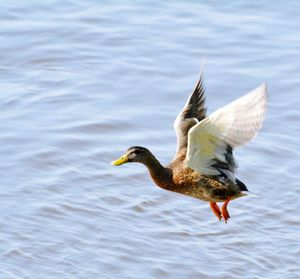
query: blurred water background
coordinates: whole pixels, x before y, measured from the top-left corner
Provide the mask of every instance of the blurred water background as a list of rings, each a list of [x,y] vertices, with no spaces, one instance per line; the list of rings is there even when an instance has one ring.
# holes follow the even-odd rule
[[[193,278],[300,278],[300,200],[299,174],[300,168],[300,75],[300,1],[294,1],[133,1],[46,1],[0,1],[0,8],[0,182],[0,278],[20,279],[35,278],[168,278],[172,279]],[[154,186],[143,165],[125,165],[118,168],[110,166],[110,161],[117,158],[131,145],[140,145],[149,148],[165,165],[174,156],[176,141],[172,123],[186,100],[198,77],[201,63],[206,60],[205,83],[209,113],[248,92],[263,82],[267,82],[269,90],[269,108],[264,127],[258,137],[248,145],[235,151],[240,166],[238,176],[258,198],[240,198],[228,206],[232,217],[227,225],[216,220],[207,203],[166,191]]]

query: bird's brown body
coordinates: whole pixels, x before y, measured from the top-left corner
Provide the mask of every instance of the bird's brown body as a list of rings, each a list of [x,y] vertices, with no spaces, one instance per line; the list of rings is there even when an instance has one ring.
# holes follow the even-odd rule
[[[230,181],[224,182],[220,182],[220,180],[216,178],[206,176],[198,173],[187,167],[185,163],[185,158],[186,150],[183,149],[174,159],[170,164],[165,167],[161,166],[158,161],[152,162],[155,158],[150,156],[145,164],[147,167],[155,184],[164,189],[193,197],[208,202],[221,202],[225,201],[230,197],[233,199],[243,195],[239,187]]]

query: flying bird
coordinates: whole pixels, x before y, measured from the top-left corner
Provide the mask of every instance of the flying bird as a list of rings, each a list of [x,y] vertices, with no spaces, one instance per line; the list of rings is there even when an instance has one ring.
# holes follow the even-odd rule
[[[235,177],[237,164],[233,154],[233,149],[246,143],[254,137],[262,126],[266,111],[267,103],[267,86],[263,84],[244,96],[217,110],[208,116],[206,114],[205,98],[203,82],[203,72],[200,77],[189,99],[175,120],[174,126],[177,137],[177,150],[174,158],[167,166],[162,166],[153,154],[147,148],[136,146],[130,147],[125,154],[110,164],[117,166],[125,163],[136,162],[144,164],[148,169],[153,180],[159,187],[196,198],[210,203],[210,207],[218,219],[227,222],[230,217],[227,207],[231,200],[247,195],[248,190],[245,184]],[[222,208],[218,206],[217,202],[223,202]]]

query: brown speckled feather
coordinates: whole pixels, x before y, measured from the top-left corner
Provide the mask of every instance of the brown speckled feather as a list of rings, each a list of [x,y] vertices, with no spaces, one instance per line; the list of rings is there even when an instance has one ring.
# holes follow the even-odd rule
[[[215,202],[225,201],[229,197],[238,197],[242,195],[241,191],[238,186],[230,181],[220,182],[217,177],[209,177],[198,173],[187,167],[185,163],[185,150],[183,149],[174,160],[166,167],[172,171],[172,181],[165,189],[180,193],[187,195],[206,201],[217,201]]]

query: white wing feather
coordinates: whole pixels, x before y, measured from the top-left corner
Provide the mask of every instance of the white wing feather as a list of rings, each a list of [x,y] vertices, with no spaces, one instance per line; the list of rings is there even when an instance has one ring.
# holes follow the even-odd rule
[[[229,164],[226,154],[228,146],[233,148],[244,144],[253,138],[262,126],[263,120],[265,115],[267,102],[266,93],[267,89],[265,83],[254,90],[222,108],[217,110],[190,129],[188,136],[187,166],[202,174],[211,175],[215,175],[226,174],[230,179],[234,180],[234,165],[226,167],[224,171],[220,171],[220,168],[215,167],[217,161],[224,165]]]

